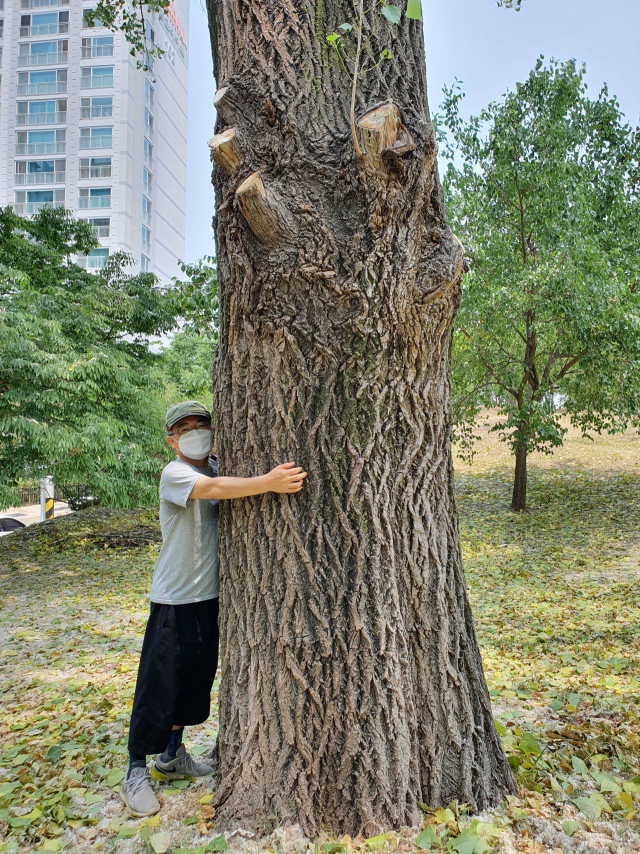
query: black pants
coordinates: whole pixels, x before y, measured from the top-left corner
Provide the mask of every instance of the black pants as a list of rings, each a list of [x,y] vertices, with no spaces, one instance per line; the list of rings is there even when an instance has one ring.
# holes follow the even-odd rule
[[[143,643],[133,704],[128,743],[129,752],[140,756],[162,752],[166,748],[173,725],[186,726],[200,724],[208,718],[210,711],[210,695],[218,664],[218,598],[176,606],[152,603]]]

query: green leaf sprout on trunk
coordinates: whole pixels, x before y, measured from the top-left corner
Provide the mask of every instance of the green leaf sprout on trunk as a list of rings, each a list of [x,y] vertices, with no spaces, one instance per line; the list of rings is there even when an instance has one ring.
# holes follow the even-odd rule
[[[355,19],[353,23],[347,22],[340,24],[337,28],[340,32],[333,32],[325,38],[336,52],[341,66],[351,82],[350,124],[355,150],[359,158],[362,154],[357,136],[355,120],[355,107],[358,79],[371,71],[387,60],[392,59],[393,55],[389,47],[378,44],[379,51],[377,60],[365,68],[361,67],[363,52],[369,44],[376,40],[380,23],[384,18],[392,27],[400,24],[403,12],[398,6],[388,4],[383,0],[379,0],[367,9],[364,8],[364,0],[358,0],[358,7],[354,7]],[[408,0],[405,15],[406,19],[422,20],[420,0]],[[365,29],[368,34],[364,37]]]

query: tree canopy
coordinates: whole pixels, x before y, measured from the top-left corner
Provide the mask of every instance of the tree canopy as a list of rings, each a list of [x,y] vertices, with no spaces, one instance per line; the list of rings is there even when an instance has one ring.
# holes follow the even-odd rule
[[[87,253],[97,245],[89,226],[62,209],[45,208],[31,219],[23,219],[8,207],[0,210],[0,465],[4,474],[0,488],[0,501],[5,507],[16,500],[15,486],[22,480],[51,474],[56,482],[83,482],[106,503],[128,506],[155,500],[156,478],[167,454],[158,425],[162,423],[162,404],[153,370],[158,358],[151,346],[152,339],[175,326],[173,307],[154,276],[145,272],[131,275],[125,270],[133,261],[124,253],[111,254],[104,269],[92,273],[70,260],[73,255]]]
[[[562,443],[564,431],[559,419],[559,405],[583,431],[620,430],[637,421],[640,404],[640,255],[637,237],[640,220],[639,180],[640,130],[627,124],[616,100],[604,87],[595,100],[587,97],[584,68],[572,61],[543,63],[542,57],[526,81],[466,122],[459,113],[462,96],[458,83],[447,91],[444,104],[445,152],[451,160],[445,182],[451,224],[466,246],[470,271],[464,282],[461,308],[457,318],[454,355],[455,413],[463,439],[470,439],[470,428],[482,406],[499,405],[502,417],[497,427],[516,455],[517,464],[512,507],[522,509],[526,500],[526,453],[536,450],[548,453]]]
[[[215,259],[209,255],[192,264],[181,263],[181,270],[188,277],[184,280],[173,278],[173,287],[166,293],[173,314],[180,319],[180,328],[174,333],[168,346],[163,349],[163,361],[160,369],[168,386],[166,393],[177,397],[199,399],[209,408],[211,404],[212,366],[215,348],[219,337],[217,281]]]

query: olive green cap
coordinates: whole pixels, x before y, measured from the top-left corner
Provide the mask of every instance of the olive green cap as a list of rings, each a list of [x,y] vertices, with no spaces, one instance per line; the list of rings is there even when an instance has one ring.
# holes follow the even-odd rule
[[[205,406],[197,401],[184,401],[173,406],[167,411],[165,420],[168,431],[180,420],[185,417],[192,415],[197,415],[211,420],[212,416]]]

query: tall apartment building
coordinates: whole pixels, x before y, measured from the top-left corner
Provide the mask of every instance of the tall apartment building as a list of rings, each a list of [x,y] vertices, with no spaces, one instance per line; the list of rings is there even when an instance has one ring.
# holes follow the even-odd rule
[[[121,249],[130,252],[142,269],[154,272],[164,283],[178,273],[177,260],[184,258],[186,191],[188,53],[189,0],[174,0],[167,14],[149,16],[146,39],[166,51],[163,57],[154,59],[152,72],[139,71],[123,35],[99,26],[89,29],[84,13],[93,6],[90,0],[0,0],[0,205],[12,204],[18,214],[31,215],[46,204],[69,207],[91,223],[102,247],[77,260],[91,269],[103,266],[107,255]]]

